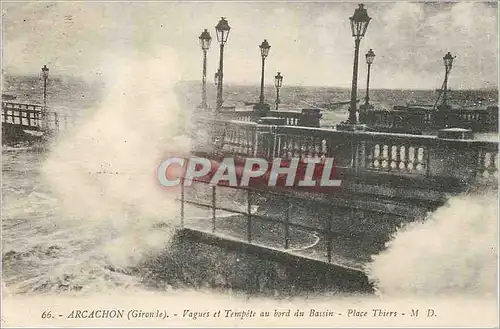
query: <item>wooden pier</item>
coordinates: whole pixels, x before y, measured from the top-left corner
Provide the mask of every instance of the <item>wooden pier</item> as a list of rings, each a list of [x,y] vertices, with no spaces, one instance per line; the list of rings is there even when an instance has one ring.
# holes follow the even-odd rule
[[[41,105],[25,103],[2,101],[2,143],[41,140],[61,131],[68,129],[74,126],[74,118],[67,115],[62,115],[54,111],[50,111]]]

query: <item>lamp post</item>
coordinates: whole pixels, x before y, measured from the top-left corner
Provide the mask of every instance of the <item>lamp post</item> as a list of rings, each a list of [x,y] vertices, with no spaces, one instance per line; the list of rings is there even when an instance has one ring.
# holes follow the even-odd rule
[[[218,88],[219,79],[219,75],[218,70],[214,75],[214,83],[217,88]]]
[[[447,105],[447,89],[448,77],[452,68],[453,61],[456,56],[452,56],[450,52],[448,52],[443,58],[445,69],[445,77],[443,85],[443,102],[442,104],[445,108]]]
[[[210,47],[212,38],[211,37],[207,29],[205,29],[201,34],[199,37],[200,44],[203,52],[203,63],[202,86],[202,102],[201,106],[204,110],[208,108],[207,104],[206,87],[206,82],[207,60],[207,52]]]
[[[375,56],[375,54],[371,48],[365,55],[366,59],[366,62],[368,66],[367,73],[367,82],[366,89],[365,104],[365,108],[368,109],[370,107],[369,102],[369,89],[370,77],[371,65],[373,64]]]
[[[283,76],[279,73],[281,72],[277,72],[277,74],[275,77],[276,96],[276,111],[280,110],[279,109],[280,100],[279,95],[280,88],[282,87]]]
[[[47,104],[47,83],[49,72],[49,67],[48,69],[46,65],[44,65],[41,70],[42,72],[42,76],[44,84],[43,87],[43,94],[44,104],[44,108],[46,108]]]
[[[217,111],[220,111],[223,103],[222,92],[223,94],[223,58],[224,46],[227,41],[230,30],[230,25],[229,27],[228,22],[223,16],[215,27],[216,31],[217,39],[220,44],[220,48],[218,76],[217,102]]]
[[[367,10],[365,9],[363,4],[359,4],[354,13],[349,19],[350,19],[352,34],[355,40],[355,51],[354,58],[353,73],[349,114],[349,118],[348,122],[351,124],[357,124],[356,112],[357,114],[357,86],[358,68],[359,48],[361,39],[363,38],[366,32],[368,26],[371,19],[368,15]]]
[[[269,53],[269,51],[271,47],[265,38],[262,43],[261,43],[259,47],[261,52],[262,63],[261,70],[261,84],[260,93],[259,104],[262,109],[264,105],[264,76],[265,60]]]

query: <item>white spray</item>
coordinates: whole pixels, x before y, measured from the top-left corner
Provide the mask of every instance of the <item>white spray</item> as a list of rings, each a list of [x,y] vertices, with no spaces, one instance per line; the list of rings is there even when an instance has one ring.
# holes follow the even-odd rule
[[[480,297],[492,297],[496,295],[498,246],[497,230],[498,226],[498,199],[496,190],[485,193],[452,197],[446,204],[427,217],[426,221],[413,223],[400,230],[389,244],[386,251],[374,257],[370,270],[370,276],[375,281],[379,295],[394,297],[430,297],[460,295]]]
[[[113,69],[108,76],[106,97],[98,109],[70,135],[55,146],[42,169],[52,189],[61,203],[66,218],[85,222],[79,235],[90,238],[98,232],[119,232],[112,238],[104,238],[105,250],[118,266],[132,265],[149,252],[163,248],[171,236],[163,231],[154,229],[155,223],[173,221],[179,209],[174,200],[176,196],[160,189],[156,177],[156,170],[167,155],[186,156],[190,148],[188,139],[179,135],[178,129],[183,123],[182,114],[172,87],[181,79],[176,69],[176,58],[169,49],[162,49],[156,55],[145,58],[138,56],[127,59],[114,58],[107,66]]]

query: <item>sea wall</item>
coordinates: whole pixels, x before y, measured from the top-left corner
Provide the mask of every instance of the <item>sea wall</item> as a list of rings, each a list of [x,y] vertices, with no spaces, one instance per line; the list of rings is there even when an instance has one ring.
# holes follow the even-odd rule
[[[373,289],[367,277],[363,272],[339,266],[297,257],[293,255],[281,252],[276,252],[234,241],[220,241],[210,235],[190,230],[179,230],[173,239],[170,245],[162,254],[150,260],[145,265],[148,273],[143,277],[146,283],[154,286],[163,285],[178,287],[186,286],[194,288],[213,288],[239,290],[254,294],[286,296],[304,293],[324,292],[325,291],[341,293],[372,293]]]

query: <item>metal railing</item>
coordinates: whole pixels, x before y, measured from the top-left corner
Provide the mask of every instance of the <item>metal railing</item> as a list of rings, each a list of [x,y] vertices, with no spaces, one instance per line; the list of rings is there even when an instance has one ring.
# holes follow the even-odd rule
[[[34,104],[11,102],[2,102],[2,124],[6,124],[19,127],[25,129],[43,131],[58,131],[65,130],[75,125],[75,117],[53,111],[46,110],[43,106]]]
[[[329,263],[334,263],[355,268],[368,259],[369,255],[377,252],[383,245],[376,242],[381,240],[381,236],[389,234],[395,227],[400,215],[391,214],[391,219],[377,222],[378,229],[366,231],[362,226],[356,228],[351,222],[343,224],[339,222],[339,208],[352,209],[351,207],[327,200],[310,199],[297,195],[249,187],[212,186],[206,181],[194,181],[190,187],[185,187],[182,179],[180,195],[180,227],[204,231],[244,242],[269,248],[279,250]],[[197,222],[190,219],[186,209],[187,204],[207,210],[211,213]],[[230,205],[236,189],[245,194],[246,200],[240,203],[245,206],[238,210]],[[205,189],[204,195],[189,196],[190,189],[202,185]],[[257,199],[268,201],[264,211],[255,210],[258,205]],[[375,216],[388,216],[382,212],[372,209],[363,209]],[[231,220],[226,217],[216,215],[220,211],[232,214]],[[353,252],[337,249],[339,244],[357,251]],[[302,213],[298,210],[302,206]],[[309,217],[302,215],[309,213]],[[302,205],[307,204],[307,208]],[[223,194],[224,189],[227,193]]]

